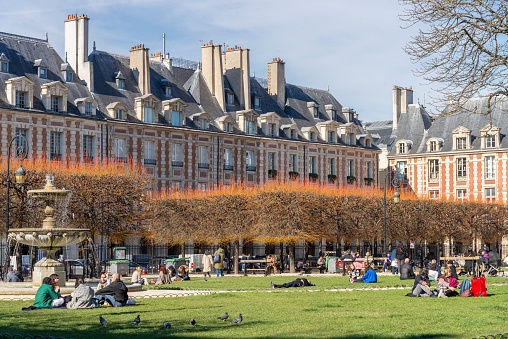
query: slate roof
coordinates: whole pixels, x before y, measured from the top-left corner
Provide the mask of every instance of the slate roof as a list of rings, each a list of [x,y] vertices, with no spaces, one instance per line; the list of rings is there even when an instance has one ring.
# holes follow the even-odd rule
[[[364,128],[373,138],[373,143],[376,145],[387,145],[387,147],[391,147],[391,146],[395,140],[392,136],[392,132],[393,122],[392,120],[385,120],[381,121],[366,122],[363,126]]]
[[[69,89],[68,94],[68,103],[67,114],[74,115],[81,115],[78,109],[74,104],[75,99],[86,97],[92,97],[87,88],[76,76],[72,82],[66,82],[61,71],[61,66],[64,62],[49,43],[44,40],[5,33],[0,32],[0,53],[3,53],[9,60],[9,73],[0,72],[0,107],[9,108],[10,106],[6,94],[5,82],[10,79],[16,77],[25,76],[37,85],[34,88],[34,109],[45,111],[45,108],[42,103],[40,86],[56,81],[63,83]],[[48,68],[47,78],[40,78],[38,75],[38,68],[34,65],[36,60],[40,60],[41,64]]]

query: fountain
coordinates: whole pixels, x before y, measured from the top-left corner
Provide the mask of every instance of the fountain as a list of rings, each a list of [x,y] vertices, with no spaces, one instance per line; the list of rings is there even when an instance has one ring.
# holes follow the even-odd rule
[[[32,190],[28,191],[27,194],[46,203],[45,213],[46,217],[43,221],[43,228],[25,228],[11,229],[9,232],[9,237],[20,243],[28,245],[37,246],[43,253],[43,258],[35,264],[33,274],[33,287],[41,286],[43,278],[55,273],[60,277],[58,285],[64,288],[66,272],[64,265],[55,259],[55,254],[58,249],[63,246],[67,246],[78,243],[88,238],[89,234],[89,230],[85,229],[61,228],[56,228],[56,221],[54,217],[55,212],[54,207],[55,202],[68,199],[72,191],[56,189],[53,183],[55,178],[51,173],[46,176],[46,184],[44,189]]]

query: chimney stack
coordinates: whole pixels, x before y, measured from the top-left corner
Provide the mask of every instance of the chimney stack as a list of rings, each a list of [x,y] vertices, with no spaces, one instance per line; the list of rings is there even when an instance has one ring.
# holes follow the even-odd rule
[[[238,99],[241,106],[246,110],[251,109],[250,73],[250,68],[249,49],[242,49],[240,45],[227,49],[223,54],[223,62],[225,74],[226,77]]]
[[[138,84],[139,89],[142,95],[148,94],[151,92],[150,85],[150,79],[149,56],[149,49],[144,47],[144,44],[140,44],[131,48],[130,53],[130,67],[134,76],[134,77]]]
[[[401,114],[407,113],[408,105],[413,104],[413,92],[412,88],[403,88],[398,86],[394,86],[393,91],[393,128],[394,130],[398,128],[398,121]]]
[[[279,58],[273,58],[272,62],[268,62],[268,92],[281,108],[284,108],[285,104],[285,63]]]
[[[78,77],[86,82],[91,91],[93,89],[93,77],[91,63],[88,62],[88,48],[89,26],[89,18],[84,14],[80,16],[76,14],[71,14],[66,17],[64,25],[65,29],[65,54],[66,52],[68,62]]]
[[[202,47],[202,75],[210,91],[216,98],[221,108],[225,111],[224,85],[223,76],[221,54],[221,45],[214,45],[211,41]]]

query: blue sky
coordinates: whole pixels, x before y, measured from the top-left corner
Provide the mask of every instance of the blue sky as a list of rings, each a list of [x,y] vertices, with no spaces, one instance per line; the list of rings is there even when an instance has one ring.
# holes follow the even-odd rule
[[[184,1],[162,0],[79,0],[59,1],[53,0],[29,1],[9,1],[3,4],[0,14],[0,31],[41,38],[48,32],[50,42],[60,55],[64,56],[64,22],[66,15],[71,13],[86,14],[90,17],[90,51],[94,40],[99,50],[128,55],[130,47],[142,42],[150,49],[150,53],[162,52],[162,33],[166,33],[166,50],[171,56],[199,61],[201,57],[201,44],[210,41],[231,46],[237,45],[250,49],[251,72],[262,78],[267,78],[267,62],[278,56],[286,62],[286,81],[294,84],[330,90],[342,105],[356,109],[362,121],[392,119],[392,85],[412,86],[415,92],[415,104],[419,98],[422,105],[426,96],[427,104],[432,93],[429,86],[424,84],[424,80],[413,75],[414,66],[402,49],[416,31],[400,29],[402,24],[397,16],[403,11],[397,0],[258,0],[254,1],[236,0],[190,0]]]

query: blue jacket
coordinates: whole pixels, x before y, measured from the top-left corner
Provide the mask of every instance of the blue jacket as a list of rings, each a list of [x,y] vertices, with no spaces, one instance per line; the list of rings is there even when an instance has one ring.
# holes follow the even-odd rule
[[[364,278],[364,283],[373,283],[377,282],[377,275],[375,271],[373,270],[368,270],[362,278],[363,280]]]

